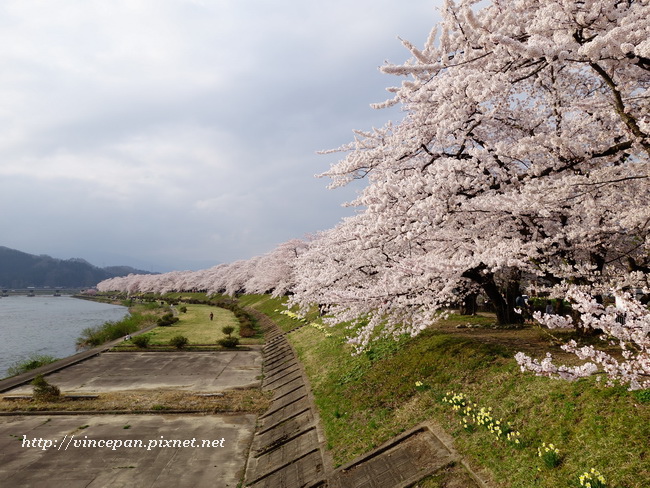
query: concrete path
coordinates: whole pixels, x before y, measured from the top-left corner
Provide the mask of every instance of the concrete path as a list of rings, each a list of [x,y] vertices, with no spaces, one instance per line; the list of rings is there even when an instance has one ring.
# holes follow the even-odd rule
[[[241,478],[256,419],[255,415],[184,416],[172,415],[80,415],[54,416],[0,417],[0,486],[43,488],[61,487],[70,488],[140,487],[173,488],[181,487],[210,488],[220,487],[235,488]]]
[[[52,412],[48,414],[0,415],[0,486],[31,487],[100,488],[107,487],[236,487],[242,478],[257,418],[254,414],[226,414],[204,415],[180,414],[126,414],[122,415]],[[243,350],[198,352],[103,352],[103,347],[40,370],[50,382],[58,386],[63,393],[97,393],[133,390],[179,389],[210,393],[236,388],[259,387],[262,361],[261,347]],[[24,384],[29,375],[2,383],[5,396],[32,393],[32,386]]]
[[[241,351],[181,352],[105,352],[91,359],[75,364],[46,376],[47,381],[57,386],[65,393],[97,393],[115,391],[153,389],[175,389],[208,392],[214,392],[234,388],[259,387],[262,361],[261,351],[255,350]],[[23,385],[6,392],[10,394],[24,394],[33,392],[31,385]]]
[[[292,348],[285,337],[271,321],[258,316],[258,322],[265,326],[267,339],[265,348],[263,389],[273,392],[273,404],[260,418],[248,460],[245,480],[246,486],[257,488],[294,488],[316,486],[324,481],[326,466],[331,463],[324,461],[324,436],[320,430],[320,424],[317,411],[312,398],[310,387]]]

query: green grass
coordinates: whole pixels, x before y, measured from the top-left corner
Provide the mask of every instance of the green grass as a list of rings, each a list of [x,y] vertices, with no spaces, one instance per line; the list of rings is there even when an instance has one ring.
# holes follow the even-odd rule
[[[77,340],[77,347],[94,347],[112,340],[118,339],[154,324],[163,309],[154,304],[142,304],[129,307],[130,315],[119,321],[109,321],[99,326],[83,329],[81,335]]]
[[[245,295],[238,298],[238,303],[240,307],[251,307],[263,313],[269,317],[284,331],[289,331],[303,324],[302,322],[286,315],[281,312],[287,310],[286,304],[287,300],[286,297],[273,298],[266,295]],[[306,322],[317,320],[318,316],[315,308],[306,315]],[[291,309],[295,312],[297,310]]]
[[[192,305],[188,304],[186,313],[178,313],[179,321],[170,326],[158,327],[146,334],[150,336],[150,345],[168,345],[170,340],[174,337],[180,335],[187,337],[189,341],[189,345],[196,344],[217,344],[217,341],[225,337],[221,330],[226,325],[234,326],[236,331],[238,326],[238,321],[233,313],[224,309],[207,305]],[[212,322],[209,317],[210,313],[214,313]]]
[[[650,404],[644,401],[647,395],[627,391],[621,387],[608,388],[592,379],[568,382],[543,378],[521,373],[513,357],[515,352],[500,344],[480,342],[470,337],[429,329],[416,338],[404,338],[397,344],[382,340],[367,353],[355,356],[344,340],[346,331],[342,325],[326,331],[308,325],[289,335],[309,377],[331,454],[337,466],[345,463],[425,420],[431,420],[442,426],[455,440],[455,446],[474,467],[488,471],[495,486],[506,488],[553,487],[577,487],[580,474],[594,467],[606,477],[608,487],[643,488],[650,477]],[[463,428],[460,415],[442,400],[451,390],[463,393],[479,407],[492,408],[492,415],[521,433],[519,446],[499,438],[480,426],[471,432]],[[283,329],[291,323],[278,310],[283,302],[258,296],[239,300],[282,322]],[[536,450],[543,443],[552,443],[560,450],[561,462],[557,468],[545,468]],[[422,382],[423,387],[416,387],[415,382]]]

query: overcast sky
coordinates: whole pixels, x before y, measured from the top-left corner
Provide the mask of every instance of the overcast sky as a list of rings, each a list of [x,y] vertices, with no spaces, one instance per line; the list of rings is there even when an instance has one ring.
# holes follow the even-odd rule
[[[439,17],[436,8],[443,0],[117,0],[3,0],[0,7],[0,246],[66,259],[79,256],[98,266],[125,264],[152,271],[201,269],[266,253],[282,242],[331,227],[353,211],[340,205],[354,196],[356,189],[327,190],[328,180],[314,178],[342,155],[317,155],[318,150],[334,148],[353,140],[352,129],[368,129],[402,117],[397,109],[376,111],[368,105],[389,98],[385,88],[401,81],[377,71],[384,61],[402,62],[411,57],[397,36],[421,46]]]

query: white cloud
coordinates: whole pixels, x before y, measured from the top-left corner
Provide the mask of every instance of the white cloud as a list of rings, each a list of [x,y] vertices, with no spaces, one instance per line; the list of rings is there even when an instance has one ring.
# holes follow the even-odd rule
[[[230,261],[266,252],[279,243],[332,225],[349,211],[339,207],[354,191],[329,192],[324,181],[312,177],[326,169],[334,156],[316,156],[315,151],[338,146],[352,138],[352,129],[381,125],[391,114],[373,112],[368,104],[385,99],[384,87],[398,82],[377,72],[384,59],[400,61],[409,57],[397,35],[422,44],[434,22],[434,1],[396,2],[392,0],[329,1],[192,0],[71,0],[63,3],[37,0],[7,0],[0,9],[0,206],[12,208],[11,217],[0,217],[1,245],[32,252],[99,260],[107,256],[128,257],[166,269],[185,267],[188,263]],[[59,210],[42,213],[45,207]]]

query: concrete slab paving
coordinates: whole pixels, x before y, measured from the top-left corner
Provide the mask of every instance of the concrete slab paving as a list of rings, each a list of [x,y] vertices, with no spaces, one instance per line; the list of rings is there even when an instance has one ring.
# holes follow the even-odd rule
[[[257,480],[249,486],[252,488],[307,488],[326,487],[327,485],[323,478],[323,467],[321,455],[316,451],[312,451],[306,455],[295,460],[291,464],[284,466],[278,470],[270,473],[262,478]]]
[[[297,436],[315,424],[311,410],[308,409],[294,416],[284,420],[272,426],[257,431],[250,451],[256,456],[259,456],[281,444]]]
[[[267,412],[260,417],[260,423],[261,429],[266,429],[303,412],[312,408],[306,396],[303,396],[292,402],[280,405],[279,407],[275,407],[275,402]]]
[[[264,348],[265,357],[263,367],[264,374],[263,389],[273,392],[273,404],[259,420],[259,426],[254,438],[247,465],[245,485],[255,488],[302,488],[324,486],[326,466],[322,454],[323,437],[320,433],[314,405],[310,398],[307,381],[303,375],[294,351],[283,334],[271,343],[267,343]],[[269,328],[275,327],[272,323]]]
[[[0,486],[47,488],[55,486],[97,488],[110,487],[153,487],[160,488],[186,486],[198,487],[236,487],[243,472],[245,458],[254,432],[256,416],[252,414],[236,415],[177,416],[173,415],[98,415],[22,416],[0,417]]]
[[[329,487],[336,488],[362,487],[373,488],[382,488],[386,487],[401,488],[409,486],[430,474],[453,462],[458,460],[428,428],[422,427],[391,440],[381,447],[343,467],[339,468],[328,480]],[[478,486],[469,484],[467,488]]]
[[[216,392],[234,388],[242,388],[259,386],[262,361],[262,353],[257,350],[240,351],[180,352],[107,352],[46,376],[48,381],[67,393],[97,393],[115,391],[157,389],[161,388],[208,392]],[[5,392],[9,394],[27,394],[32,392],[31,385],[23,385]]]

